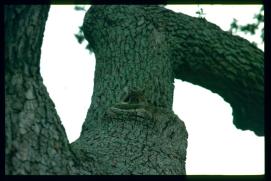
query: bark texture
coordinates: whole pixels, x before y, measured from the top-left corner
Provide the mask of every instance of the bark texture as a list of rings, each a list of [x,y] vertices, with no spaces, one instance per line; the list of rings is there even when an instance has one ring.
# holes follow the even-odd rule
[[[174,88],[173,82],[176,77],[203,86],[219,94],[232,105],[235,125],[240,128],[253,130],[257,135],[263,135],[263,53],[244,39],[229,34],[203,19],[192,18],[183,14],[174,12],[158,6],[92,6],[87,12],[84,22],[84,33],[94,51],[96,58],[96,64],[93,96],[91,105],[79,139],[70,145],[62,125],[42,80],[39,69],[41,48],[44,30],[50,6],[5,6],[4,10],[5,36],[5,174],[87,174],[185,174],[185,165],[187,142],[188,135],[184,124],[172,111],[173,92]]]
[[[246,40],[238,36],[234,36],[230,33],[222,30],[216,25],[206,21],[204,18],[194,18],[180,13],[176,13],[170,10],[158,7],[149,6],[146,16],[151,17],[157,26],[165,28],[166,39],[168,39],[170,55],[175,78],[184,80],[206,88],[223,97],[231,106],[233,110],[233,122],[236,127],[243,130],[252,130],[257,136],[264,136],[264,55],[262,51]]]
[[[102,71],[96,70],[96,76],[103,77],[105,82],[111,82],[109,86],[105,86],[107,83],[102,84],[109,89],[117,88],[115,92],[119,93],[122,86],[134,85],[131,80],[138,80],[137,86],[142,87],[147,87],[148,92],[146,96],[152,104],[162,106],[167,98],[167,105],[171,107],[172,101],[172,85],[168,82],[172,82],[174,78],[181,79],[204,87],[222,96],[232,106],[233,112],[233,122],[237,128],[244,130],[251,130],[260,136],[264,135],[264,67],[264,63],[263,52],[244,39],[221,30],[219,27],[201,18],[195,18],[160,7],[156,6],[116,6],[93,6],[88,12],[85,19],[84,32],[90,44],[93,46],[97,61],[97,69],[103,65]],[[97,92],[93,94],[92,104],[83,128],[83,133],[91,123],[91,119],[95,120],[100,115],[95,108],[103,99],[98,97]],[[119,72],[119,76],[136,76],[125,83],[126,78],[119,78],[123,83],[114,83],[116,79],[111,72],[119,69],[120,65],[114,61],[119,61],[124,58],[127,63],[123,63],[126,67],[132,64],[127,62],[133,60],[132,68],[124,68],[129,73]],[[114,94],[113,98],[109,99],[111,91],[104,91],[100,94],[107,94],[105,99],[111,102],[107,104],[112,104],[118,100],[118,94]],[[95,90],[102,90],[100,81],[95,79]],[[143,72],[138,75],[137,70],[143,65],[144,72],[152,72],[151,75]],[[100,111],[101,114],[109,105],[105,105]],[[169,88],[161,88],[164,86],[169,86]],[[106,29],[102,31],[98,27]],[[145,80],[152,80],[149,83]],[[102,72],[106,75],[101,76]],[[159,67],[158,63],[163,65]],[[161,95],[167,95],[165,98]],[[115,55],[118,54],[121,58]],[[152,77],[149,79],[145,77]]]
[[[178,165],[180,169],[185,163],[185,159],[187,143],[187,134],[182,121],[174,121],[175,127],[180,127],[183,134],[175,144],[181,151],[177,151],[172,147],[166,147],[171,154],[168,158],[172,158],[173,154],[178,152],[180,157],[176,164],[172,159],[167,167],[161,167],[157,170],[157,165],[143,165],[132,162],[128,150],[132,150],[128,140],[140,140],[133,131],[139,129],[143,135],[148,133],[149,127],[155,130],[159,130],[147,117],[143,116],[144,123],[147,127],[142,126],[143,122],[137,121],[143,118],[138,113],[138,109],[148,112],[149,108],[153,110],[164,109],[171,113],[169,117],[173,117],[172,107],[173,83],[174,78],[185,80],[202,86],[222,96],[226,101],[230,103],[233,109],[234,124],[241,129],[254,131],[258,135],[263,135],[263,52],[243,39],[223,31],[217,26],[202,19],[194,18],[156,6],[116,6],[92,6],[86,14],[83,27],[84,34],[96,56],[96,64],[93,96],[91,105],[82,128],[81,137],[72,144],[73,148],[81,151],[82,155],[99,155],[99,147],[108,150],[106,158],[100,154],[100,162],[109,166],[104,170],[98,169],[94,172],[114,174],[151,174],[185,174],[185,169],[177,170],[171,169]],[[144,161],[150,158],[150,150],[156,150],[156,163],[168,154],[159,151],[164,148],[162,144],[160,147],[152,147],[144,146],[145,151],[131,151],[140,154]],[[120,110],[129,110],[133,116],[129,118],[130,128],[123,129],[123,118],[127,114],[107,114],[116,108]],[[135,147],[142,147],[142,143],[146,143],[151,139],[152,145],[159,143],[161,137],[150,134],[151,138],[141,142],[132,142]],[[157,131],[159,135],[166,134],[170,128],[167,123],[162,131]],[[107,127],[105,122],[112,121],[112,126]],[[134,165],[141,165],[139,170],[135,170]],[[173,140],[162,139],[168,143]],[[171,171],[167,172],[166,168],[170,168]],[[125,140],[125,144],[118,141]],[[118,152],[117,147],[122,151]]]
[[[163,29],[157,29],[152,20],[146,17],[148,8],[139,6],[93,6],[86,14],[83,27],[86,38],[90,42],[95,54],[96,60],[94,87],[91,105],[79,139],[75,141],[72,145],[75,150],[81,150],[81,157],[85,159],[88,157],[99,159],[100,167],[96,165],[94,173],[104,174],[185,174],[185,162],[187,142],[187,133],[184,124],[172,111],[174,80],[168,45]],[[113,109],[122,110],[117,113],[107,114]],[[153,116],[147,116],[146,112]],[[155,116],[155,120],[150,118]]]
[[[88,135],[73,143],[73,147],[78,156],[82,160],[84,160],[84,169],[92,170],[94,174],[103,175],[176,175],[185,174],[185,165],[187,141],[186,143],[187,135],[183,122],[172,112],[163,109],[155,110],[158,112],[153,112],[153,110],[143,107],[135,109],[122,109],[115,107],[110,107],[105,113],[98,124],[93,128],[91,130]],[[93,165],[88,164],[93,162]]]
[[[75,173],[74,167],[79,163],[75,160],[75,156],[71,151],[69,143],[63,126],[56,112],[54,104],[49,97],[48,93],[44,85],[39,71],[41,48],[44,30],[49,10],[49,6],[26,6],[20,5],[16,6],[10,5],[4,7],[5,39],[5,174],[11,175],[32,174],[36,175],[59,174]]]
[[[174,13],[168,9],[161,17],[164,22],[168,22],[166,26],[169,35],[172,59],[171,59],[173,66],[175,78],[180,79],[199,85],[219,94],[227,102],[231,105],[233,112],[233,122],[236,127],[243,130],[252,130],[257,136],[264,136],[264,55],[262,51],[246,40],[238,36],[234,36],[228,32],[223,31],[217,26],[201,18],[193,18],[180,13]]]

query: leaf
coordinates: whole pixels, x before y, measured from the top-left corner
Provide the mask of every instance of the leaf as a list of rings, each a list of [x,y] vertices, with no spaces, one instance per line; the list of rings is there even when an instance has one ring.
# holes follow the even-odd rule
[[[83,25],[82,25],[80,26],[79,27],[79,32],[83,32]]]
[[[82,34],[75,34],[75,38],[76,37],[78,42],[80,43],[78,44],[81,44],[85,38],[84,37]]]
[[[89,50],[90,53],[94,52],[93,51],[93,50],[89,43],[88,43],[86,47],[85,48]]]
[[[238,27],[237,21],[234,17],[233,21],[230,26],[231,26],[230,31],[234,30],[237,31]]]
[[[248,24],[244,26],[242,26],[241,25],[240,30],[246,33],[250,33],[254,35],[255,34],[255,30],[258,28],[257,24]]]

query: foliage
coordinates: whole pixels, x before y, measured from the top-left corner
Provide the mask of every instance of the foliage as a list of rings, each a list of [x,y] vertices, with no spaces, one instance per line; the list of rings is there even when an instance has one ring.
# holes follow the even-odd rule
[[[203,17],[207,14],[205,13],[204,12],[202,8],[200,8],[197,12],[196,10],[196,14],[198,15],[198,18],[205,18]]]
[[[85,48],[88,50],[89,50],[90,54],[94,52],[93,51],[90,45],[86,40],[84,36],[83,29],[83,25],[79,26],[79,31],[75,34],[74,35],[80,45],[81,44],[84,42],[88,43],[87,44]],[[85,6],[83,5],[75,5],[74,9],[77,11],[84,11],[86,12]]]
[[[239,31],[240,32],[244,32],[246,34],[248,33],[252,35],[255,35],[256,32],[264,22],[264,10],[263,5],[260,10],[257,14],[254,15],[253,20],[255,20],[255,22],[246,24],[247,25],[242,25],[238,24],[238,20],[234,19],[233,18],[233,22],[231,24],[230,32],[234,32],[235,33]],[[264,28],[262,25],[261,31],[261,35],[262,43],[264,42]]]
[[[79,27],[79,31],[76,35],[75,33],[75,36],[77,39],[80,45],[85,39],[83,33],[82,26]]]

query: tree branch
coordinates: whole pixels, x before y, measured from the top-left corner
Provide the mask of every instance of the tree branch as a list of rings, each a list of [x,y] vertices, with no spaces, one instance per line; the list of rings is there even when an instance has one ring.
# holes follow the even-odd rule
[[[263,124],[264,118],[264,55],[262,51],[241,37],[235,36],[222,30],[217,26],[201,18],[195,18],[179,13],[175,13],[168,10],[167,13],[163,13],[164,17],[164,22],[167,22],[167,32],[170,36],[169,41],[172,53],[172,62],[175,78],[190,82],[199,85],[208,89],[215,93],[217,93],[223,97],[225,101],[229,102],[233,110],[233,121],[236,127],[246,131],[248,129],[254,131],[256,135],[264,136]]]

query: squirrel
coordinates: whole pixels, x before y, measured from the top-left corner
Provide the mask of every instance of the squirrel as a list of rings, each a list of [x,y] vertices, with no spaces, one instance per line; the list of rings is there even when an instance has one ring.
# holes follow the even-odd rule
[[[128,92],[128,95],[125,96],[123,102],[125,102],[131,104],[138,104],[144,102],[145,102],[144,91],[140,90],[135,90],[133,89]]]
[[[127,90],[127,86],[126,88],[124,88],[124,95],[121,102],[116,104],[114,107],[121,109],[135,109],[144,107],[146,104],[144,93],[144,90],[139,89],[137,88],[133,88],[129,90]]]

